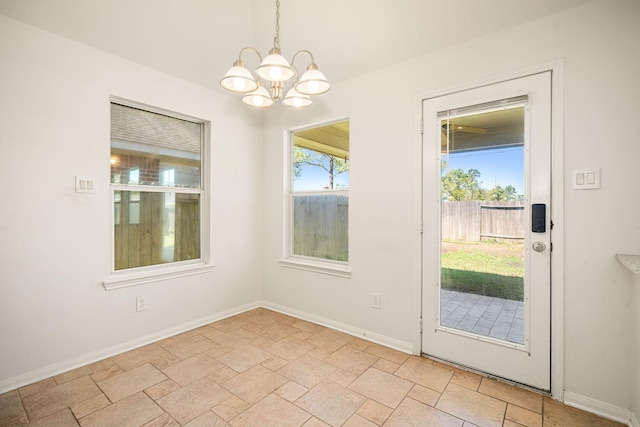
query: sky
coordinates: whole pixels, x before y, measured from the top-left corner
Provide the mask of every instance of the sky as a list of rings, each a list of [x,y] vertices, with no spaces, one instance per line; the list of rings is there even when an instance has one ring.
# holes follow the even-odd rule
[[[524,147],[520,146],[500,149],[496,149],[449,154],[448,169],[462,169],[466,172],[470,169],[477,169],[481,174],[479,178],[482,187],[489,190],[498,185],[504,188],[508,185],[515,187],[518,194],[524,194]]]
[[[504,188],[508,185],[515,186],[517,194],[524,194],[524,147],[515,147],[450,154],[448,163],[449,169],[462,169],[466,172],[470,169],[477,169],[481,174],[479,178],[482,188],[491,189],[498,185]],[[328,173],[322,168],[304,165],[301,176],[294,181],[294,191],[314,191],[321,190],[328,185]],[[349,171],[335,177],[335,183],[348,185],[349,179]]]
[[[328,172],[319,167],[304,165],[302,169],[302,172],[300,177],[294,180],[294,191],[314,191],[321,190],[326,186],[328,186],[329,180]],[[348,187],[349,183],[349,173],[348,171],[334,177],[334,188],[336,188],[336,184],[342,184]]]

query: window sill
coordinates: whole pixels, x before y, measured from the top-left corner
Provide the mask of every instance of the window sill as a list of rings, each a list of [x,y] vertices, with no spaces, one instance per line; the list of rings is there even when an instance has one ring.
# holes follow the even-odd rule
[[[145,284],[154,282],[205,273],[212,271],[215,266],[207,263],[198,263],[179,266],[161,268],[161,270],[149,271],[150,270],[133,273],[113,273],[110,278],[102,282],[103,286],[107,291],[117,289]]]
[[[280,259],[279,262],[283,267],[298,269],[347,278],[351,277],[352,272],[349,266],[345,264],[334,263],[330,262],[324,262],[306,259],[296,258],[287,258],[285,259]]]
[[[621,254],[617,254],[615,257],[620,263],[636,275],[640,276],[640,255]]]

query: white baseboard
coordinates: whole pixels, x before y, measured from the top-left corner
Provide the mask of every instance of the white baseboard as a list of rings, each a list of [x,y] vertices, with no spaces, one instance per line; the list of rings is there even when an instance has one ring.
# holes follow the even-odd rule
[[[262,307],[321,325],[382,345],[395,349],[402,352],[412,354],[414,346],[410,343],[398,340],[315,315],[266,302],[254,302],[189,322],[133,340],[89,353],[58,363],[40,368],[15,377],[0,381],[0,394],[64,373],[69,371],[161,340],[193,329],[217,321],[257,308]]]
[[[634,427],[638,426],[638,421],[634,414],[630,410],[622,408],[603,402],[567,391],[564,391],[564,404],[598,415],[602,417]]]
[[[28,385],[95,362],[126,352],[199,327],[217,321],[260,307],[260,304],[256,302],[231,309],[189,322],[155,333],[120,344],[96,351],[68,360],[31,371],[12,378],[0,381],[0,394]]]
[[[275,304],[269,302],[263,301],[261,305],[265,308],[317,324],[346,333],[353,336],[409,354],[414,354],[414,347],[412,343],[399,340],[386,336],[368,331],[346,324],[297,310]]]

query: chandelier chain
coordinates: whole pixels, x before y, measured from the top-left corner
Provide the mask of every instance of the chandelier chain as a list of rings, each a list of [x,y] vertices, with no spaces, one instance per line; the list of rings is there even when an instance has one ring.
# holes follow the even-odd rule
[[[280,26],[280,14],[279,10],[280,6],[280,0],[276,0],[276,31],[275,42],[275,46],[279,51],[280,49],[280,38],[279,34]]]

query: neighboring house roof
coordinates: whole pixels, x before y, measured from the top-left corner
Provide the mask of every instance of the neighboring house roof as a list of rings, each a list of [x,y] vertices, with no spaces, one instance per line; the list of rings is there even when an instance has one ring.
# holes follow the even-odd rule
[[[111,139],[131,143],[138,143],[176,150],[200,153],[201,149],[201,139],[202,125],[197,123],[118,104],[111,103]]]

